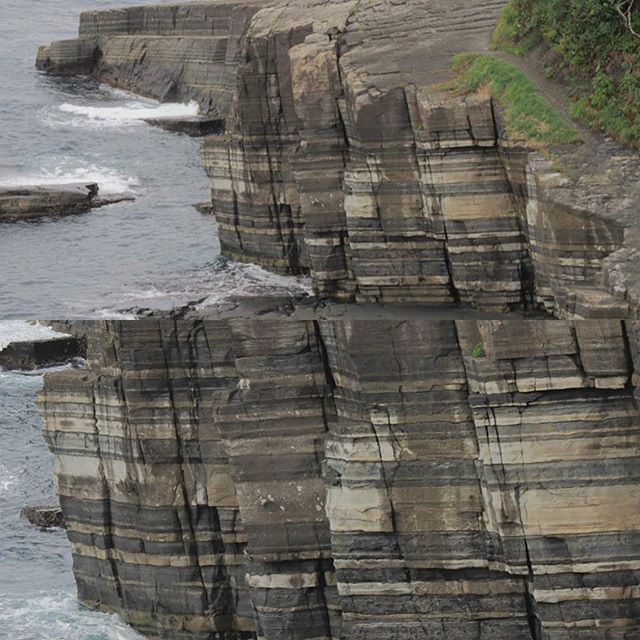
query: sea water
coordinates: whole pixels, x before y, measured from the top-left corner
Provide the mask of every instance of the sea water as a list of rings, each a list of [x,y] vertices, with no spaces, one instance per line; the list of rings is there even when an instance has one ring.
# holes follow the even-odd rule
[[[20,518],[20,509],[27,504],[56,504],[56,496],[53,475],[53,459],[42,436],[42,421],[37,411],[36,400],[43,383],[44,371],[20,373],[0,371],[0,638],[4,640],[136,640],[140,637],[116,617],[87,610],[78,603],[71,567],[70,547],[65,532],[59,529],[43,531]],[[16,322],[0,323],[0,345],[12,340],[45,337],[46,329]]]
[[[82,10],[123,5],[122,0],[6,0],[0,1],[0,186],[95,181],[103,194],[128,193],[137,199],[52,221],[0,223],[0,318],[102,317],[114,315],[114,310],[143,305],[151,306],[167,297],[172,305],[213,295],[216,300],[245,292],[245,273],[249,276],[247,286],[259,285],[260,292],[298,287],[297,281],[284,282],[264,271],[221,259],[215,218],[200,214],[192,205],[207,200],[209,185],[200,160],[201,139],[165,131],[144,122],[144,118],[192,116],[198,112],[195,103],[161,104],[82,77],[61,78],[49,76],[34,69],[37,46],[76,35],[79,15]]]

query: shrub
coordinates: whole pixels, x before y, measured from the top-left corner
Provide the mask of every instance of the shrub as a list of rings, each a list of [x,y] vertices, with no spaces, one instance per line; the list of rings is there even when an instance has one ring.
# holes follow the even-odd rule
[[[494,46],[523,56],[542,43],[555,53],[558,69],[569,82],[575,103],[571,107],[572,114],[581,119],[589,126],[607,133],[625,142],[640,146],[640,38],[632,32],[640,30],[640,3],[637,10],[633,3],[616,0],[510,0],[501,17],[493,39]],[[629,24],[616,9],[617,4],[624,9],[633,9],[628,15]]]
[[[480,342],[474,346],[471,352],[471,356],[474,358],[482,358],[486,357],[486,354],[484,346],[482,342]]]
[[[454,68],[458,74],[455,86],[460,90],[473,91],[485,86],[505,112],[507,129],[512,139],[532,144],[546,145],[552,143],[573,143],[581,141],[578,132],[566,122],[537,90],[534,84],[516,66],[490,55],[460,54],[454,58]]]

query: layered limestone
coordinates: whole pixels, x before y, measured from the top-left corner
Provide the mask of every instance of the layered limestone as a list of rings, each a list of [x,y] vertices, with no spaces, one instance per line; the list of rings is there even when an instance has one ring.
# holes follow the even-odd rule
[[[282,272],[309,272],[320,296],[343,300],[438,304],[458,303],[491,312],[538,307],[560,317],[624,317],[638,315],[633,263],[640,243],[635,235],[640,167],[637,157],[605,141],[556,150],[555,161],[509,138],[501,111],[486,91],[462,97],[446,89],[453,53],[486,50],[503,2],[380,2],[289,3],[263,9],[253,19],[246,40],[246,59],[239,67],[235,111],[224,137],[209,137],[204,148],[204,164],[211,178],[213,211],[218,218],[223,251],[238,260],[248,260]]]
[[[262,0],[225,1],[154,5],[89,11],[81,13],[78,39],[55,42],[39,49],[36,64],[39,69],[59,75],[89,74],[113,85],[164,101],[196,101],[204,114],[224,120],[235,91],[237,61],[240,54],[239,44],[249,19],[262,4]]]
[[[165,100],[193,100],[226,131],[207,138],[202,155],[211,183],[211,208],[217,219],[222,253],[237,260],[253,262],[280,273],[310,273],[318,297],[330,300],[464,306],[490,312],[536,309],[564,318],[638,317],[640,302],[637,262],[640,246],[635,221],[640,201],[640,163],[635,155],[593,135],[581,146],[554,150],[554,160],[508,137],[501,112],[487,91],[461,96],[446,88],[454,53],[487,51],[495,23],[507,0],[405,0],[258,0],[239,3],[220,2],[159,5],[83,13],[78,38],[40,49],[38,67],[56,73],[89,73],[108,82]]]
[[[70,183],[59,185],[49,185],[0,187],[0,222],[12,222],[26,220],[35,220],[45,218],[57,218],[68,215],[84,213],[94,208],[129,200],[134,200],[133,196],[125,194],[98,196],[99,188],[96,183]]]
[[[48,373],[41,401],[47,440],[55,456],[60,500],[71,543],[80,598],[90,606],[117,613],[149,637],[199,639],[315,640],[319,638],[483,640],[629,640],[640,633],[640,600],[636,582],[640,563],[640,409],[636,395],[640,327],[615,321],[257,321],[235,320],[96,322],[88,333],[88,369]]]

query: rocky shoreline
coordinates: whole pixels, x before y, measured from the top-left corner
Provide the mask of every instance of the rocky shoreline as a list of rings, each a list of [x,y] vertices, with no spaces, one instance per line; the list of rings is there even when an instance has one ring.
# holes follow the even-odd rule
[[[39,50],[36,66],[47,73],[86,75],[163,101],[197,101],[201,116],[178,126],[206,134],[202,154],[212,200],[201,208],[216,216],[223,256],[286,274],[309,275],[315,294],[237,296],[223,303],[201,299],[161,309],[136,307],[137,321],[94,321],[68,327],[86,340],[87,367],[47,373],[40,401],[46,440],[54,456],[61,509],[71,545],[79,599],[89,607],[116,614],[150,639],[184,640],[630,640],[640,635],[640,323],[640,237],[636,220],[640,199],[640,158],[598,135],[580,144],[541,148],[509,137],[505,114],[485,86],[465,93],[451,89],[453,55],[486,51],[505,0],[371,0],[236,0],[122,8],[82,13],[77,39],[55,42]]]
[[[82,335],[69,335],[66,330],[70,325],[56,325],[61,331],[53,330],[47,325],[34,324],[28,324],[22,332],[28,335],[20,335],[3,340],[0,344],[0,369],[19,371],[31,371],[71,363],[76,360],[84,358],[86,354],[86,341]]]
[[[202,154],[211,183],[211,207],[217,219],[223,255],[282,273],[309,274],[319,298],[360,303],[453,304],[495,313],[532,309],[567,318],[638,317],[639,305],[637,269],[640,241],[634,221],[640,199],[640,163],[636,155],[595,134],[579,146],[563,146],[544,153],[508,138],[501,109],[483,92],[461,96],[443,87],[452,76],[451,59],[459,51],[485,52],[504,1],[450,2],[446,10],[413,0],[398,5],[388,0],[308,3],[298,0],[287,4],[270,1],[155,5],[82,13],[78,40],[60,41],[39,49],[37,67],[52,74],[84,73],[114,85],[162,100],[196,100],[204,117],[219,121],[224,133],[207,136]]]
[[[0,222],[13,222],[21,220],[36,220],[46,218],[58,218],[64,216],[85,213],[92,209],[120,202],[135,200],[130,194],[119,194],[99,196],[99,187],[97,183],[70,183],[62,185],[51,185],[0,187]]]
[[[490,640],[629,639],[640,631],[634,574],[640,546],[639,487],[638,325],[613,321],[293,321],[254,319],[111,322],[88,324],[88,369],[48,373],[40,400],[47,442],[55,456],[60,501],[72,548],[79,597],[89,606],[116,613],[146,636],[183,640],[238,639],[309,640],[316,638]]]

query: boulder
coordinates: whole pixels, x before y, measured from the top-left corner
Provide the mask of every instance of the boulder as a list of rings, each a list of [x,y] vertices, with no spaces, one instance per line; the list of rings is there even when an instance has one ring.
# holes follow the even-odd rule
[[[84,355],[84,341],[75,337],[70,336],[40,340],[35,340],[12,342],[0,351],[0,367],[12,370],[33,370],[67,363]]]
[[[23,507],[20,513],[21,518],[25,519],[34,525],[44,529],[55,528],[64,528],[65,526],[62,511],[59,506],[44,505],[32,505]]]

